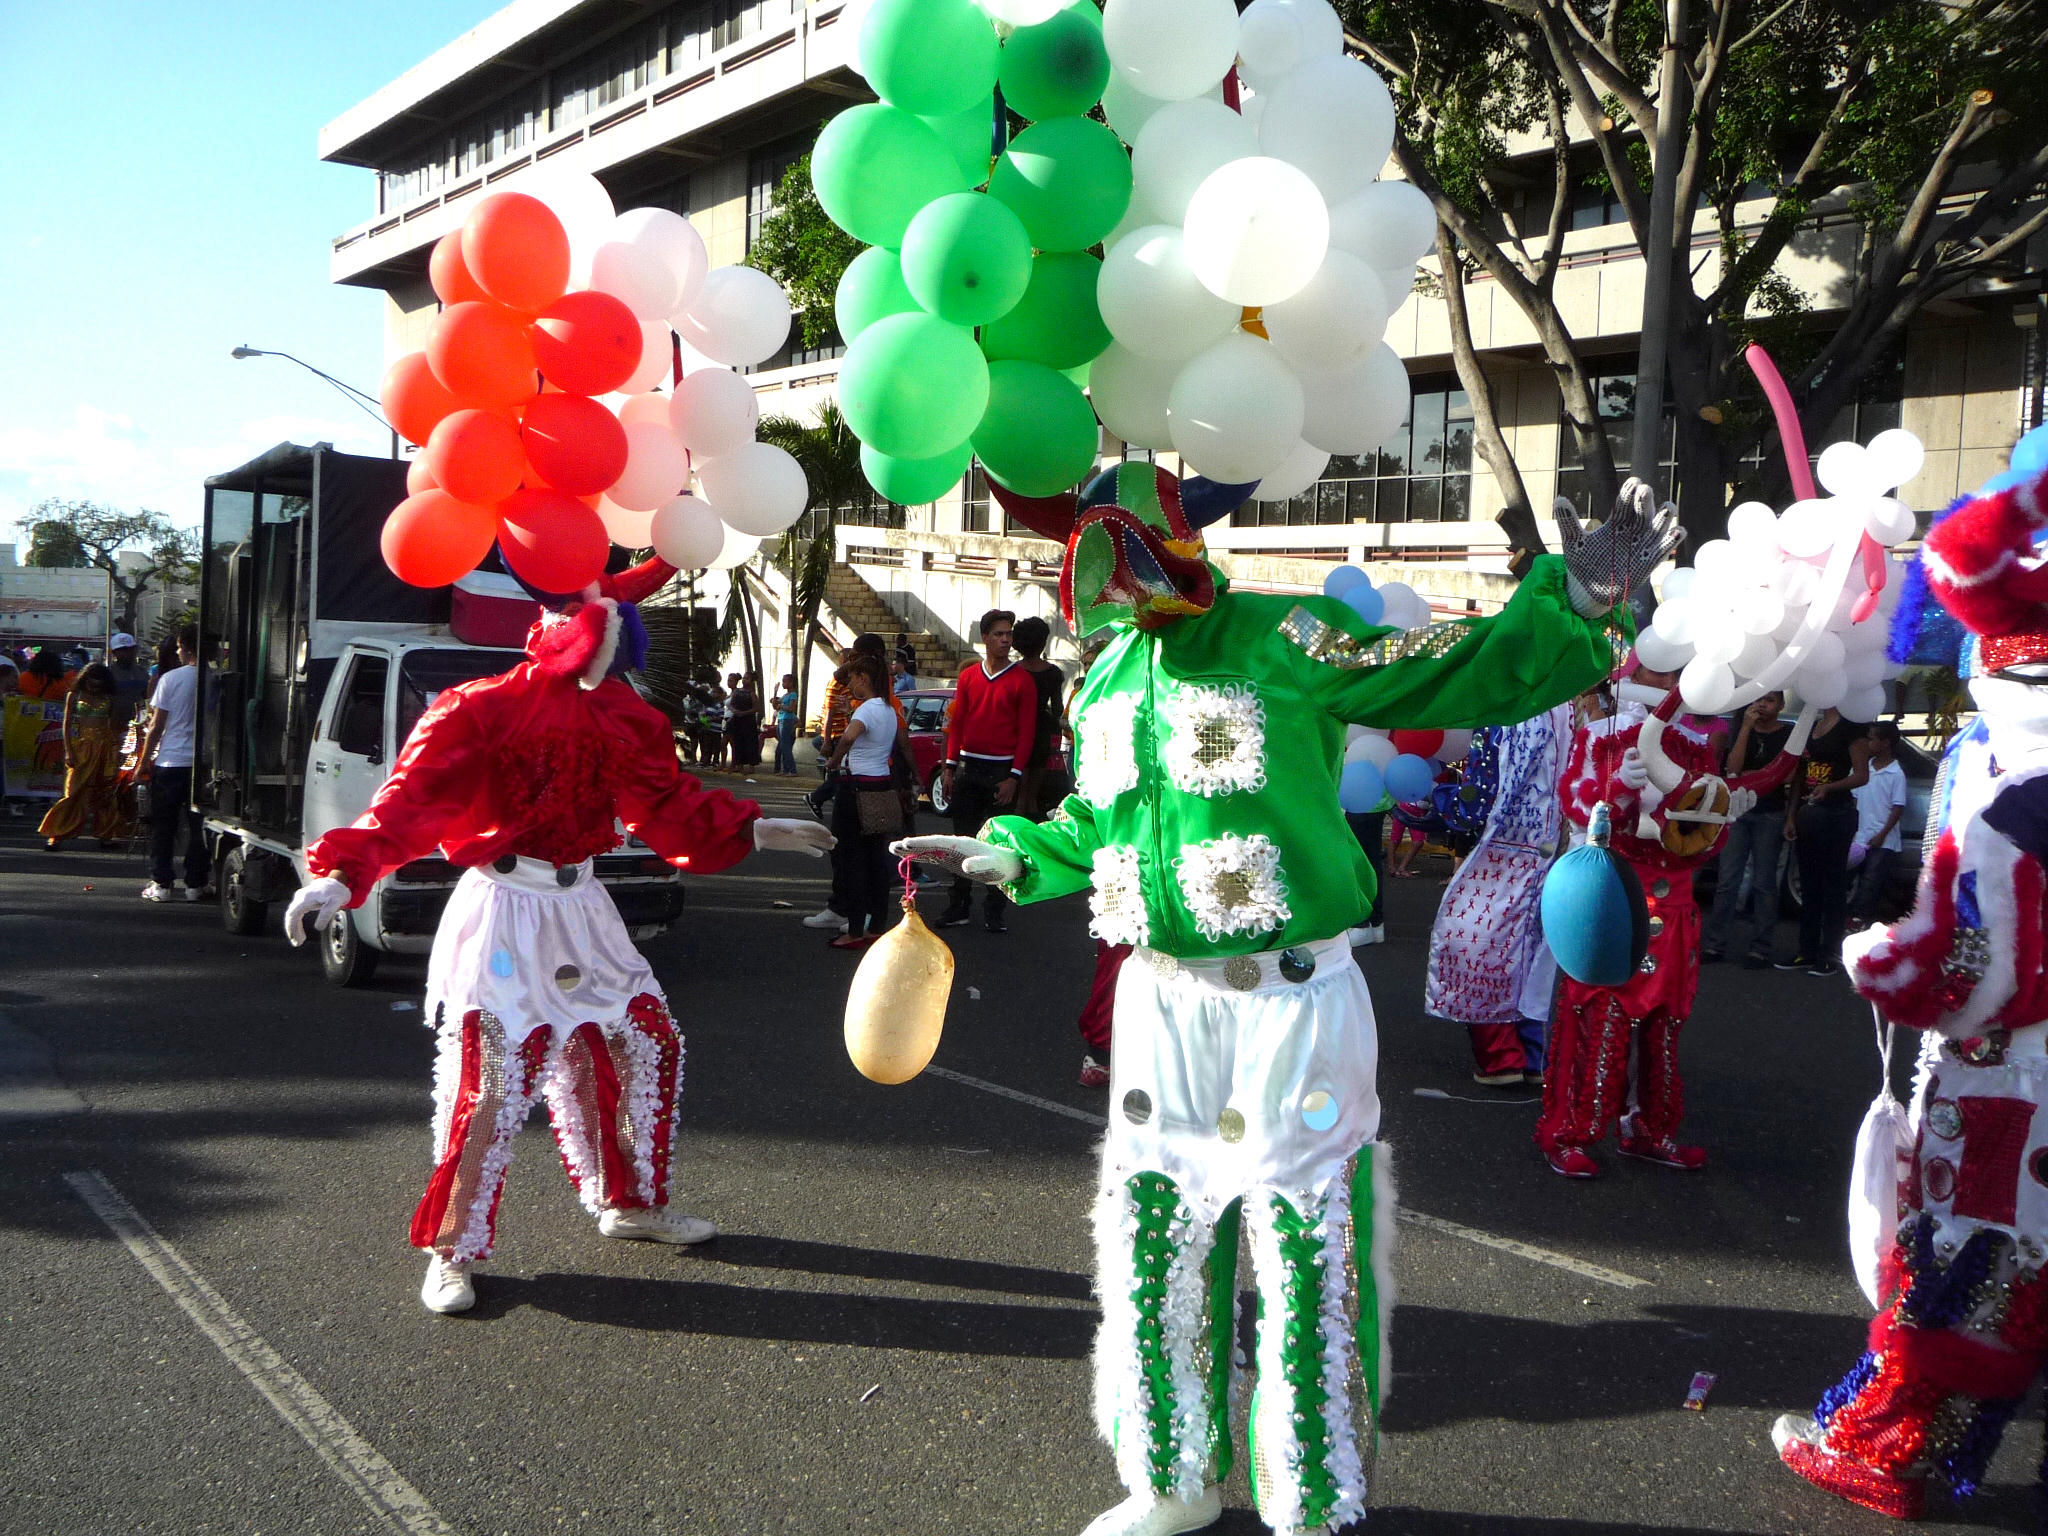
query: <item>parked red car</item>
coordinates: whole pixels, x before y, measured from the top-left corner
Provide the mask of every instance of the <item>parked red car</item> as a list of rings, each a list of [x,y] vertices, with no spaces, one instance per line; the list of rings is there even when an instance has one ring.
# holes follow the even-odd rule
[[[951,687],[912,690],[899,696],[909,729],[909,741],[919,784],[935,813],[944,816],[949,809],[943,782],[947,714],[956,691]],[[1063,775],[1068,772],[1069,745],[1064,733],[1055,746],[1050,767]]]

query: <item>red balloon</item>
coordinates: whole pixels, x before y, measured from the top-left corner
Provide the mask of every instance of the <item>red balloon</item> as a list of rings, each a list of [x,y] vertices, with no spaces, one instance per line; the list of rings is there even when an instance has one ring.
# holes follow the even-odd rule
[[[485,300],[489,297],[468,269],[463,256],[461,230],[455,230],[442,237],[433,248],[429,261],[430,282],[436,295],[444,305]]]
[[[529,315],[540,311],[564,293],[570,273],[570,242],[558,218],[545,204],[523,193],[499,193],[486,198],[471,211],[462,229],[463,261],[487,295],[499,302]]]
[[[450,306],[437,317],[429,336],[425,354],[435,376],[460,405],[480,408],[516,406],[533,397],[538,391],[534,350],[523,322],[501,305],[468,301]]]
[[[599,402],[576,394],[542,394],[528,404],[520,432],[526,458],[544,484],[579,497],[600,492],[611,486],[626,466],[628,450],[625,431],[615,416]]]
[[[425,351],[403,355],[388,368],[381,387],[381,401],[386,421],[409,442],[423,446],[440,420],[462,405],[432,372]]]
[[[610,554],[610,540],[597,513],[584,502],[559,490],[535,488],[520,490],[497,505],[499,548],[511,570],[529,585],[544,592],[562,594],[579,592],[602,574]]]
[[[436,488],[407,497],[387,518],[379,540],[385,562],[401,580],[418,587],[445,586],[473,570],[489,550],[497,529],[493,508],[462,502]]]
[[[451,413],[436,426],[426,446],[424,459],[436,484],[461,501],[489,506],[517,491],[525,465],[519,426],[507,415],[493,411],[469,409]]]
[[[1431,759],[1443,744],[1445,733],[1441,730],[1415,729],[1390,731],[1390,739],[1398,752]]]
[[[623,302],[608,294],[590,289],[566,294],[543,310],[531,329],[533,351],[547,380],[569,393],[592,396],[609,393],[625,383],[640,363],[644,335],[639,320]]]
[[[424,491],[437,488],[436,482],[428,469],[424,457],[416,457],[409,462],[406,483],[408,496],[417,495]]]

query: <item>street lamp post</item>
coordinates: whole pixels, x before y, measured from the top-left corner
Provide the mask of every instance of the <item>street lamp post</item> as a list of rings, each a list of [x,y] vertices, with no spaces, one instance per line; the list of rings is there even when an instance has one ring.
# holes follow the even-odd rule
[[[390,433],[390,457],[395,460],[400,459],[400,441],[398,432],[381,415],[381,401],[291,354],[276,350],[258,349],[238,344],[228,355],[237,360],[253,357],[277,357],[293,362],[337,389],[355,406],[369,415]]]

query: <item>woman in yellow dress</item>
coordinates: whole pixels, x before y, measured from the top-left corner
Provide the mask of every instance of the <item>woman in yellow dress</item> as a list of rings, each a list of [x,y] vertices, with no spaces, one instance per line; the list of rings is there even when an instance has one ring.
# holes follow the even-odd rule
[[[66,777],[64,793],[45,816],[39,829],[48,850],[56,851],[64,840],[90,831],[104,847],[111,846],[127,832],[119,797],[119,742],[114,725],[115,686],[110,671],[97,662],[83,669],[66,697],[62,731]]]

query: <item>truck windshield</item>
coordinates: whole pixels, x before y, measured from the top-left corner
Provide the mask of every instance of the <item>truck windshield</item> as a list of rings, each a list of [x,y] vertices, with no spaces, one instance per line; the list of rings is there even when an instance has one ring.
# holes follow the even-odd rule
[[[412,650],[404,655],[400,671],[398,738],[401,744],[409,737],[415,724],[442,691],[461,683],[505,672],[523,659],[521,653],[508,650],[447,650]]]

